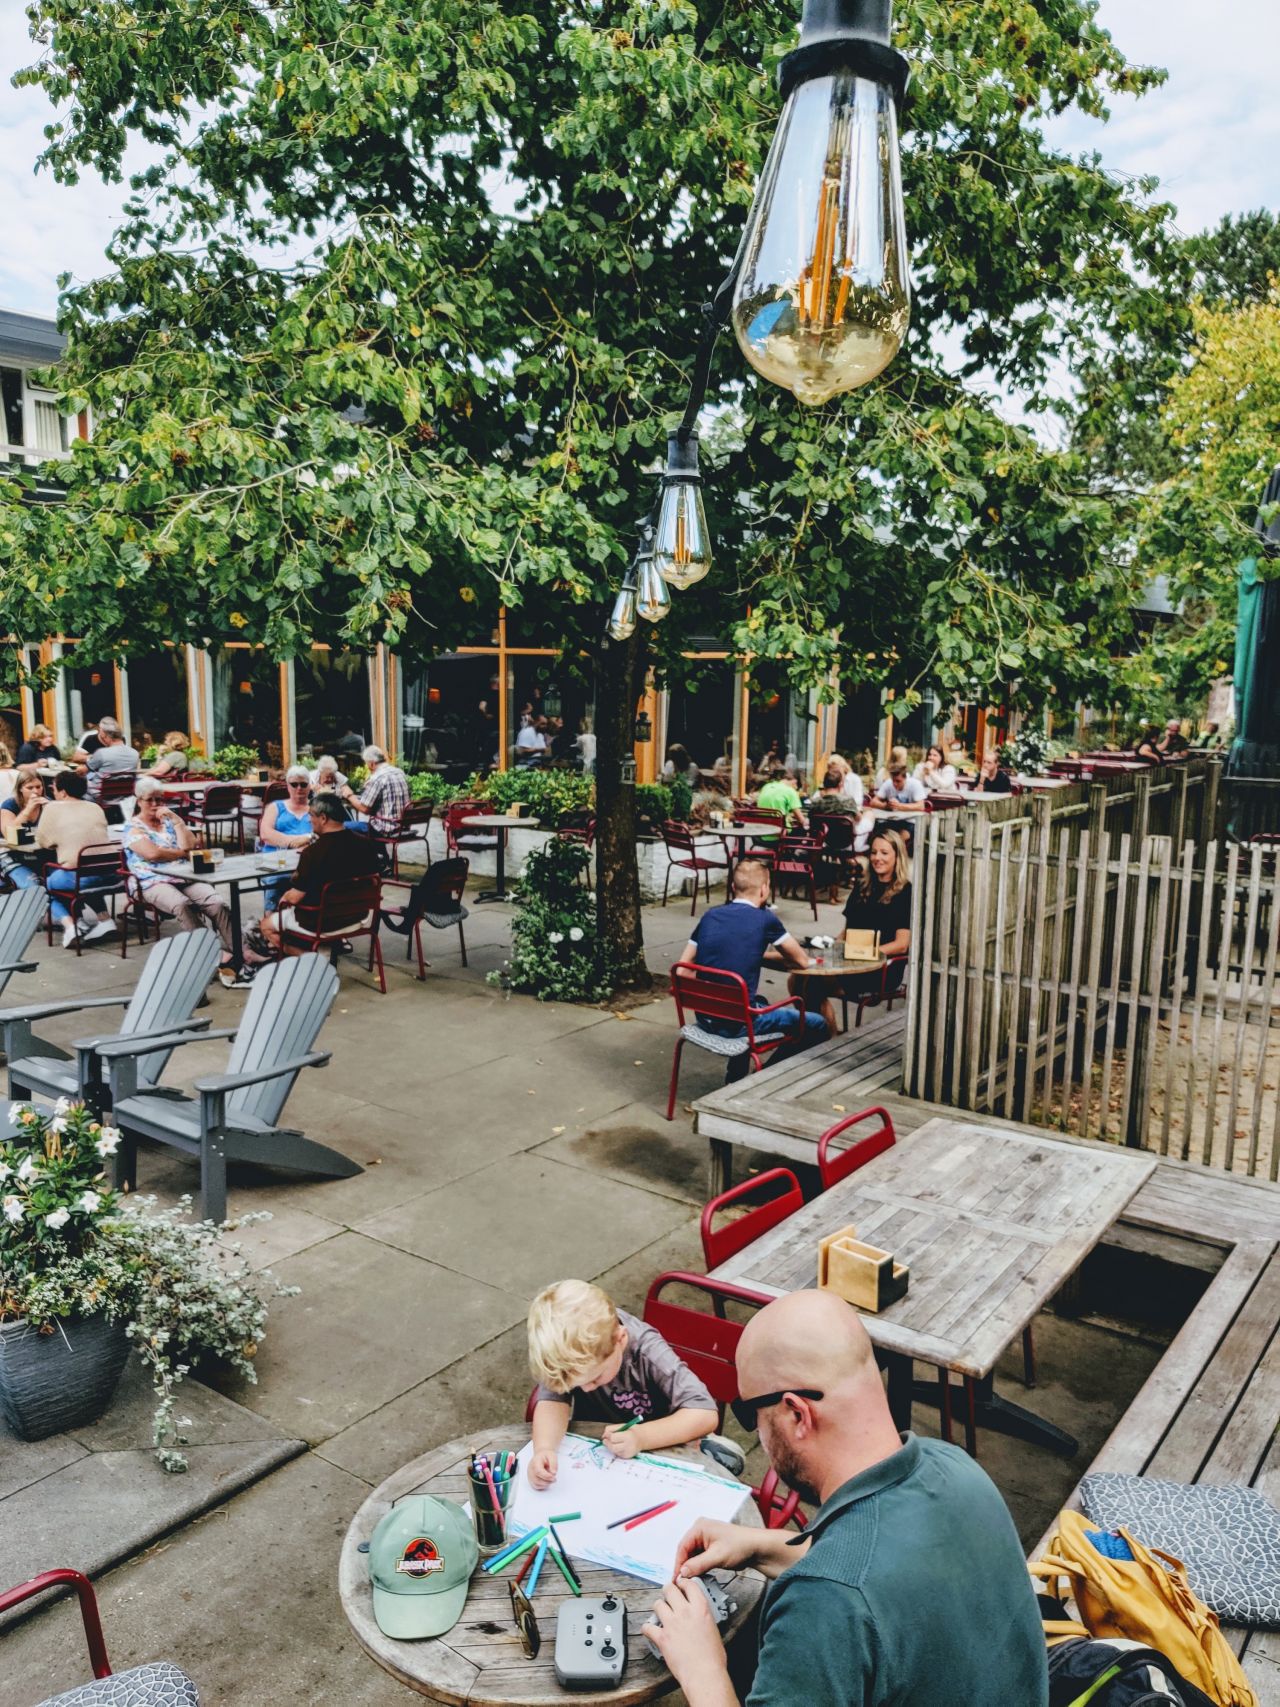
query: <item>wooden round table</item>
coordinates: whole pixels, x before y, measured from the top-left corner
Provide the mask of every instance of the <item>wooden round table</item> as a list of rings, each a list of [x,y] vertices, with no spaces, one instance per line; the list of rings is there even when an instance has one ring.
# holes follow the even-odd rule
[[[343,1543],[339,1567],[339,1590],[342,1606],[356,1636],[370,1657],[393,1677],[424,1696],[461,1707],[540,1707],[547,1703],[644,1703],[676,1687],[665,1665],[652,1654],[641,1632],[659,1592],[652,1583],[574,1559],[574,1566],[587,1596],[619,1595],[627,1605],[628,1661],[619,1688],[597,1692],[563,1690],[555,1678],[554,1660],[557,1608],[572,1595],[562,1576],[544,1568],[534,1602],[542,1639],[538,1658],[527,1660],[518,1641],[507,1584],[515,1572],[499,1571],[490,1579],[477,1566],[461,1618],[443,1638],[405,1642],[384,1636],[374,1619],[367,1553],[359,1551],[395,1500],[411,1493],[431,1493],[464,1505],[470,1494],[464,1465],[476,1452],[521,1448],[529,1438],[528,1426],[506,1426],[449,1441],[400,1468],[370,1494],[353,1519]],[[729,1644],[752,1613],[763,1591],[763,1579],[753,1570],[738,1573],[716,1572],[738,1606],[722,1634]],[[713,1472],[717,1467],[694,1447],[664,1449],[664,1456],[685,1456]],[[738,1521],[760,1528],[758,1510],[748,1493]],[[575,1433],[599,1435],[597,1425],[575,1425]],[[572,1559],[572,1523],[562,1531]]]

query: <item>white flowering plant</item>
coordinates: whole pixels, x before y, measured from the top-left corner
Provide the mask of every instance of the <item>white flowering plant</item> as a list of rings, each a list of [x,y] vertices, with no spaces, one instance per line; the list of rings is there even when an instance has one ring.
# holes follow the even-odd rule
[[[21,1102],[10,1106],[10,1123],[19,1136],[0,1146],[0,1323],[23,1320],[42,1334],[54,1334],[62,1321],[101,1313],[125,1324],[126,1334],[148,1368],[157,1402],[152,1433],[158,1461],[167,1471],[185,1470],[183,1423],[174,1418],[175,1390],[197,1356],[217,1357],[252,1382],[256,1378],[252,1361],[265,1333],[267,1306],[260,1287],[271,1285],[278,1296],[295,1289],[277,1287],[269,1273],[255,1275],[215,1225],[190,1221],[190,1198],[174,1209],[158,1211],[152,1198],[124,1199],[108,1184],[103,1163],[119,1147],[120,1133],[83,1104],[60,1100],[50,1115]],[[233,1226],[264,1218],[251,1215]]]
[[[595,897],[580,881],[591,858],[579,842],[550,838],[544,846],[531,852],[523,869],[513,925],[513,943],[510,961],[500,972],[489,975],[491,982],[532,994],[541,1000],[598,1001],[608,994],[612,983],[597,939]]]

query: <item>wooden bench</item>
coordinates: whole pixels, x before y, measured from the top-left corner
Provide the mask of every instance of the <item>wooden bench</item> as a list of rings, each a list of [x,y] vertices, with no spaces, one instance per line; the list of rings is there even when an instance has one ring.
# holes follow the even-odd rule
[[[1275,1238],[1250,1238],[1235,1245],[1197,1306],[1086,1472],[1110,1471],[1187,1483],[1241,1483],[1255,1487],[1276,1505],[1280,1502],[1280,1245]],[[1225,1628],[1263,1707],[1280,1707],[1280,1632]],[[1033,1552],[1036,1557],[1045,1549],[1047,1534]],[[1078,1488],[1067,1504],[1079,1507]]]

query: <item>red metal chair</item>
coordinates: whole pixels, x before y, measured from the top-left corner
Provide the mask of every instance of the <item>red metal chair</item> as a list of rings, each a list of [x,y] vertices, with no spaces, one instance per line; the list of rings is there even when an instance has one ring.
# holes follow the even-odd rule
[[[368,969],[372,972],[376,966],[381,993],[386,994],[385,972],[379,939],[380,912],[382,878],[375,875],[333,881],[322,886],[313,925],[295,924],[280,931],[285,945],[300,946],[304,952],[329,952],[332,962],[336,965],[342,942],[368,936],[370,943]]]
[[[183,1670],[168,1662],[153,1662],[114,1675],[107,1653],[95,1592],[89,1579],[78,1570],[59,1568],[42,1572],[22,1584],[0,1592],[0,1615],[49,1590],[64,1587],[73,1589],[77,1595],[91,1669],[95,1680],[116,1679],[112,1684],[98,1691],[93,1684],[83,1684],[74,1690],[75,1700],[89,1707],[100,1701],[103,1707],[126,1700],[140,1707],[153,1702],[160,1707],[199,1707],[199,1697],[194,1681]]]
[[[666,1119],[673,1120],[680,1061],[685,1042],[727,1059],[748,1055],[751,1069],[760,1070],[765,1055],[785,1042],[798,1040],[803,1034],[804,998],[791,997],[768,1006],[752,1009],[745,980],[736,973],[680,962],[671,967],[671,989],[675,1000],[680,1033],[675,1046]],[[796,1032],[771,1033],[757,1038],[753,1022],[760,1015],[789,1007],[797,1010]],[[742,1026],[742,1035],[730,1036],[707,1030],[695,1022],[704,1018]],[[686,1012],[694,1016],[686,1021]]]
[[[123,802],[133,798],[138,779],[137,772],[127,774],[104,774],[100,780],[96,797],[96,801],[108,815],[109,822],[118,822],[124,815],[120,809]],[[110,818],[113,807],[119,813],[119,817],[115,819]]]
[[[843,1118],[825,1131],[818,1141],[817,1160],[823,1190],[827,1189],[850,1175],[895,1144],[896,1136],[890,1113],[881,1106],[874,1106]],[[832,1141],[854,1127],[877,1116],[882,1123],[874,1130],[850,1141],[833,1156],[831,1152]]]
[[[121,925],[116,909],[117,898],[126,891],[127,870],[122,849],[114,843],[88,844],[81,849],[75,865],[70,867],[53,864],[44,867],[44,881],[51,901],[55,898],[63,904],[77,924],[85,907],[96,907],[100,901],[109,900],[112,920],[117,924],[122,958],[127,954],[128,912]],[[48,889],[48,876],[55,871],[70,871],[74,879],[73,888]],[[47,943],[53,946],[53,915],[51,906],[46,916]],[[82,952],[82,940],[77,928],[74,949],[78,958]]]
[[[716,1268],[804,1206],[804,1196],[798,1181],[790,1169],[778,1167],[733,1186],[708,1202],[702,1211],[700,1230],[704,1259],[709,1270]],[[757,1195],[762,1187],[779,1186],[779,1191],[716,1229],[712,1224],[715,1217],[725,1210]]]
[[[394,828],[371,832],[375,838],[390,854],[390,868],[393,876],[398,876],[398,858],[401,847],[410,842],[420,843],[426,856],[427,866],[431,863],[428,842],[428,829],[434,810],[432,802],[411,803],[402,810]]]
[[[723,1428],[725,1407],[740,1396],[734,1355],[745,1324],[727,1318],[725,1304],[733,1301],[758,1309],[772,1300],[734,1284],[683,1271],[669,1271],[656,1277],[649,1287],[642,1313],[644,1322],[659,1332],[709,1391],[718,1408]],[[806,1523],[796,1492],[783,1489],[772,1467],[761,1483],[751,1491],[767,1528],[781,1528],[793,1520],[802,1530]],[[713,1314],[661,1298],[664,1290],[677,1284],[706,1294],[713,1301]]]
[[[273,781],[267,785],[261,797],[263,808],[274,801],[288,798],[288,785],[282,781]]]
[[[481,800],[461,800],[450,803],[445,809],[443,819],[447,853],[454,856],[480,851],[496,851],[501,831],[489,832],[464,828],[463,820],[469,817],[493,815],[494,809],[490,802]]]
[[[203,831],[207,842],[212,834],[220,842],[234,840],[240,853],[245,851],[244,819],[241,784],[237,783],[212,783],[189,809],[188,818],[192,827]]]
[[[822,855],[822,843],[810,837],[785,836],[778,842],[773,864],[773,881],[777,892],[788,886],[794,891],[806,887],[815,922],[818,917],[816,890],[816,866]]]
[[[895,1001],[906,1001],[905,973],[908,954],[900,954],[886,957],[881,964],[878,985],[865,994],[855,997],[856,1007],[855,1029],[861,1026],[864,1009],[884,1005],[890,1012]],[[842,989],[842,1029],[847,1032],[849,997]]]
[[[669,821],[662,826],[661,832],[669,861],[665,875],[662,905],[667,905],[670,878],[673,868],[692,872],[694,879],[691,907],[691,916],[696,913],[699,879],[705,879],[707,903],[711,902],[710,872],[714,871],[728,874],[729,867],[727,859],[709,859],[698,852],[695,834],[687,825]]]
[[[468,965],[463,923],[469,914],[462,902],[470,864],[465,858],[449,858],[430,866],[424,876],[413,883],[401,878],[383,879],[384,894],[388,885],[411,891],[404,903],[381,907],[382,920],[391,930],[407,934],[406,960],[416,946],[418,964],[418,980],[425,980],[427,964],[423,956],[421,930],[423,921],[438,929],[458,928],[462,965]]]
[[[733,824],[742,827],[760,826],[760,834],[753,839],[752,849],[762,846],[770,848],[776,846],[777,839],[787,828],[787,815],[781,811],[761,808],[753,805],[746,805],[735,809]]]

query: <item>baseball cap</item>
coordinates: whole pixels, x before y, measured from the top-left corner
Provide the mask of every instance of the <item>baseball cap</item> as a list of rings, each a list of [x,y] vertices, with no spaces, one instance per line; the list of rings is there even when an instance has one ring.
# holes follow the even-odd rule
[[[470,1519],[457,1503],[425,1495],[415,1495],[398,1502],[379,1522],[370,1541],[369,1560],[374,1615],[381,1631],[390,1637],[407,1640],[434,1638],[445,1634],[462,1614],[471,1575],[478,1561],[478,1549]]]

